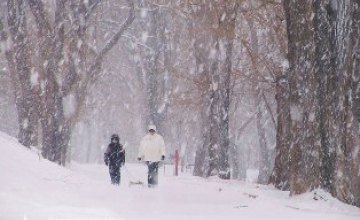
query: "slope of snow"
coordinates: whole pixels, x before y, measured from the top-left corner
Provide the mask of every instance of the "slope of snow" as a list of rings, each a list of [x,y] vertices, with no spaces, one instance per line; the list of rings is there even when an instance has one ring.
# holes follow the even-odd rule
[[[333,220],[360,220],[360,209],[340,202],[324,192],[319,191],[294,197],[289,197],[287,192],[278,191],[269,186],[259,185],[247,182],[233,181],[224,181],[216,178],[204,179],[187,175],[173,177],[171,167],[166,167],[166,173],[161,166],[160,172],[159,187],[151,189],[137,185],[129,187],[128,180],[139,180],[146,181],[146,167],[141,164],[128,164],[122,171],[122,183],[121,187],[110,185],[107,167],[100,165],[88,165],[72,164],[66,169],[41,158],[38,154],[19,145],[15,139],[0,133],[0,219],[37,219],[71,219],[112,220],[155,219],[159,220],[166,219],[204,219],[208,220],[223,219],[266,219],[270,220],[293,219],[318,220],[322,219]]]

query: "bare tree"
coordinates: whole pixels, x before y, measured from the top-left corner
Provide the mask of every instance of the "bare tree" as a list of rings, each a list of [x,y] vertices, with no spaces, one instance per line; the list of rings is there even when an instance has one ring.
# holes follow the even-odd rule
[[[78,119],[84,105],[84,101],[89,87],[100,73],[102,61],[109,51],[115,46],[126,29],[130,26],[134,19],[134,5],[131,0],[127,1],[130,7],[129,15],[125,21],[118,30],[99,52],[90,49],[87,39],[87,29],[90,24],[89,17],[100,2],[95,0],[91,1],[76,0],[70,1],[63,0],[57,1],[53,12],[54,16],[53,23],[50,14],[41,0],[31,0],[27,1],[37,29],[36,42],[31,44],[31,50],[37,53],[37,61],[30,62],[30,54],[25,50],[30,45],[25,43],[30,40],[30,33],[26,32],[26,12],[25,1],[8,0],[8,24],[13,42],[17,42],[14,46],[23,44],[22,51],[13,47],[8,51],[14,51],[14,59],[8,59],[10,69],[12,62],[16,62],[16,68],[12,74],[20,79],[22,75],[30,78],[30,66],[33,66],[32,70],[37,72],[41,87],[38,92],[40,99],[38,112],[41,124],[42,144],[42,153],[45,158],[65,165],[66,153],[70,138],[72,128]],[[23,94],[25,99],[32,100],[25,103],[36,103],[36,93],[27,91]],[[31,81],[24,77],[20,85],[31,88]],[[71,106],[63,106],[69,98],[76,100]],[[36,117],[28,128],[34,127],[37,123]],[[33,109],[19,106],[18,111]],[[21,88],[16,88],[17,92],[24,90]],[[34,114],[26,114],[30,117]]]

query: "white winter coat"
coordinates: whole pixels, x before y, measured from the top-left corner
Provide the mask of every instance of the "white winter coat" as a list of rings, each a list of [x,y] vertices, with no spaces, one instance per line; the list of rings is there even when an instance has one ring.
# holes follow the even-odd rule
[[[149,132],[147,135],[143,137],[140,143],[140,145],[138,157],[142,158],[143,161],[148,161],[155,162],[160,161],[162,156],[164,155],[165,157],[165,145],[164,140],[162,136],[156,133],[152,135]]]

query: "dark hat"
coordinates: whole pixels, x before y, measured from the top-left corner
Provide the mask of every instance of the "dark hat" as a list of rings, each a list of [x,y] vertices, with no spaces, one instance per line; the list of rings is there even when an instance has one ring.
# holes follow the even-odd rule
[[[119,140],[119,136],[116,134],[112,134],[111,139],[111,140],[115,139]]]

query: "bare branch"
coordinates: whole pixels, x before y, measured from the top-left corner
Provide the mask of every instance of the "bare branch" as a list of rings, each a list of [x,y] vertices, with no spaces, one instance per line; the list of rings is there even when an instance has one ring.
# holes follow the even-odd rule
[[[102,1],[100,0],[90,0],[88,3],[87,11],[86,11],[85,15],[85,19],[88,20],[93,12],[99,4]]]
[[[265,103],[265,105],[269,113],[270,113],[271,119],[276,130],[277,126],[274,115],[271,108],[269,103],[263,91],[261,95]]]
[[[91,83],[96,80],[96,76],[99,74],[101,67],[102,62],[104,58],[112,48],[116,45],[123,34],[129,27],[135,19],[135,15],[134,4],[132,0],[127,0],[130,7],[129,15],[123,24],[112,38],[106,44],[102,50],[97,54],[92,65],[87,72],[85,79],[80,83],[81,78],[76,76],[76,72],[74,72],[74,78],[68,79],[71,81],[71,85],[68,89],[73,90],[71,89],[76,89],[76,94],[78,106],[75,113],[71,117],[67,119],[68,123],[74,124],[83,110],[86,96],[87,90]],[[72,71],[77,71],[72,67],[71,66]],[[79,85],[78,86],[73,85]],[[71,91],[66,91],[69,92]]]
[[[245,132],[245,128],[255,119],[255,116],[257,112],[258,111],[254,112],[250,118],[238,129],[238,136],[239,138],[244,130]]]
[[[104,58],[111,49],[116,45],[120,38],[123,34],[129,27],[135,19],[135,15],[134,4],[132,0],[127,0],[128,4],[130,5],[130,9],[129,14],[127,18],[123,24],[117,32],[109,41],[100,52],[95,59],[94,63],[90,68],[88,72],[88,76],[89,80],[92,80],[96,74],[98,68],[99,69],[102,62]]]

